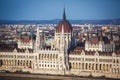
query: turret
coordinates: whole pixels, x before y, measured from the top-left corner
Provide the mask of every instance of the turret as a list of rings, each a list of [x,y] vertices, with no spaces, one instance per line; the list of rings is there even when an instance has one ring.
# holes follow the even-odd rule
[[[86,41],[89,41],[89,33],[87,31]]]
[[[113,40],[112,30],[111,29],[110,38],[110,42],[114,41]]]
[[[37,27],[36,38],[36,52],[40,47],[40,35],[39,32],[40,34],[39,28],[40,27]]]
[[[64,29],[62,24],[62,31],[60,41],[60,50],[63,51],[64,51],[65,41],[64,36],[65,38],[64,33]]]

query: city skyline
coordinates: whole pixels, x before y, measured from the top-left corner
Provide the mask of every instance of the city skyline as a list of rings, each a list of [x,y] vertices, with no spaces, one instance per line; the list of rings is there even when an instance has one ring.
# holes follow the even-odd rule
[[[110,19],[120,19],[120,11],[119,7],[120,3],[120,0],[103,0],[105,1],[97,0],[11,0],[13,1],[5,0],[0,0],[0,20],[46,20],[57,19],[61,19],[62,17],[63,10],[64,6],[66,10],[67,19],[76,20],[82,20],[80,19],[87,20],[93,20]]]

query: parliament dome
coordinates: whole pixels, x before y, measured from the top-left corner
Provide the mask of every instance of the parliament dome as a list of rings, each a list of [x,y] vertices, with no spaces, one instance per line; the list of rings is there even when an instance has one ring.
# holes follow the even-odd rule
[[[66,17],[65,10],[64,8],[63,17],[63,18],[59,23],[56,29],[57,34],[58,33],[61,33],[62,31],[62,25],[64,29],[64,33],[70,33],[72,31],[72,27],[68,20],[66,20]]]

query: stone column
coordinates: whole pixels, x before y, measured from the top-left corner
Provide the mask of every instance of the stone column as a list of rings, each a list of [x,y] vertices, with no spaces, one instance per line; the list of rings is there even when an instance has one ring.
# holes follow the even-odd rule
[[[76,70],[76,63],[74,65]]]
[[[5,60],[4,59],[5,65],[6,66],[7,65],[7,61]]]
[[[107,70],[107,65],[105,63],[105,73]]]
[[[10,66],[10,62],[11,61],[7,60],[8,61],[8,65],[6,66]]]
[[[89,63],[87,63],[87,70],[89,70]]]
[[[6,64],[8,67],[8,60],[6,60]]]
[[[112,73],[110,71],[110,64],[108,64],[108,72]]]
[[[92,72],[92,63],[90,63],[90,69]]]
[[[81,66],[81,71],[82,69],[83,64],[81,63],[80,62]]]
[[[101,72],[103,72],[103,64],[101,64]]]
[[[27,62],[28,61],[24,60],[24,65],[26,68],[26,64]]]

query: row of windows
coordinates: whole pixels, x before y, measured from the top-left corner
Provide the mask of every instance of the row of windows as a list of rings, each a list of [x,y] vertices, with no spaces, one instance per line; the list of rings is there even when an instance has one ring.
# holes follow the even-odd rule
[[[75,60],[80,61],[84,61],[84,58],[71,58],[70,56],[69,60]],[[85,58],[85,61],[95,61],[94,58]]]
[[[74,58],[70,57],[69,60],[82,61],[94,61],[96,60],[93,58]],[[113,59],[99,59],[99,62],[112,62],[112,60]],[[117,59],[115,60],[113,60],[114,63],[119,63],[119,60]],[[97,63],[98,61],[98,59],[96,59]]]
[[[110,70],[112,65],[110,64],[111,65],[105,64],[97,64],[91,63],[93,64],[89,63],[91,64],[85,63],[70,63],[70,67],[73,69],[80,69],[93,70],[101,70],[106,71],[104,70],[109,71]]]
[[[99,59],[99,62],[112,62],[112,59]]]
[[[33,59],[35,57],[33,56],[29,56],[29,59]]]
[[[58,67],[58,65],[53,65],[43,64],[39,64],[39,67]]]
[[[25,58],[25,56],[17,56],[17,58]]]
[[[44,63],[42,64],[47,63],[49,64],[50,63],[53,64],[51,63],[56,64],[54,63],[58,64],[58,62],[48,61],[39,61],[39,63]]]
[[[16,56],[14,55],[0,55],[0,58],[3,58],[1,57],[6,58],[14,58],[15,57],[16,59]],[[17,58],[21,58],[25,58],[25,56],[22,56],[18,55]],[[35,57],[33,56],[29,56],[30,59],[33,59]]]
[[[2,57],[5,58],[3,57],[8,58],[13,58],[13,55],[0,55],[0,57]]]
[[[19,45],[22,46],[24,47],[25,46],[30,46],[30,44],[23,43]]]
[[[95,61],[95,59],[91,58],[86,58],[85,61]]]
[[[46,58],[53,57],[53,58],[56,57],[57,59],[58,55],[52,54],[39,54],[39,57],[48,57]]]
[[[76,60],[81,61],[81,58],[69,58],[69,60]]]

